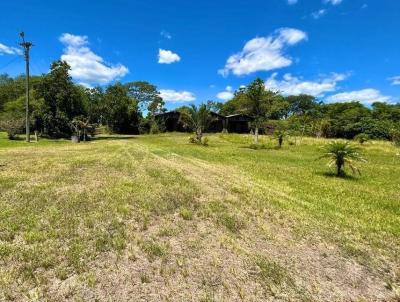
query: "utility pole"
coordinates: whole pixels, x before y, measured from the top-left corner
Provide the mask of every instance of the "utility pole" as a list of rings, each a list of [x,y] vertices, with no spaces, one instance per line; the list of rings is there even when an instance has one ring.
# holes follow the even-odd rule
[[[19,44],[24,48],[24,55],[26,63],[26,102],[25,106],[26,112],[26,142],[30,142],[30,121],[29,102],[29,61],[30,59],[29,54],[30,48],[34,45],[30,42],[25,41],[25,36],[24,32],[20,32],[20,36],[22,40],[23,41]]]

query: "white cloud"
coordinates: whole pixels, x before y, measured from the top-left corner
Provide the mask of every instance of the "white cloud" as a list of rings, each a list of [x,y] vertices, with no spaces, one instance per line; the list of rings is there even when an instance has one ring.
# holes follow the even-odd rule
[[[313,14],[311,14],[314,19],[318,19],[325,15],[327,12],[327,10],[325,9],[321,9],[317,11],[312,13]]]
[[[15,55],[20,55],[22,54],[22,50],[18,48],[14,47],[11,47],[4,44],[0,43],[0,55],[6,54]]]
[[[191,92],[187,91],[177,91],[169,89],[160,89],[160,94],[164,101],[175,103],[179,103],[190,102],[196,100],[196,99],[195,95]]]
[[[227,86],[225,89],[225,91],[220,92],[215,96],[219,99],[225,101],[227,101],[233,98],[234,97],[233,88],[231,86]]]
[[[287,0],[287,1],[289,5],[293,5],[298,3],[298,0]]]
[[[129,72],[128,68],[120,64],[115,65],[106,63],[103,58],[93,52],[88,46],[89,44],[87,36],[82,36],[65,33],[58,39],[65,45],[63,56],[62,54],[61,59],[67,62],[71,67],[70,75],[82,84],[89,86],[92,84],[106,84],[116,79],[124,76]]]
[[[278,91],[285,95],[291,95],[308,94],[314,96],[323,96],[324,93],[328,92],[332,92],[336,90],[338,82],[345,80],[348,76],[344,74],[339,74],[333,73],[328,76],[320,78],[314,81],[306,81],[301,78],[296,77],[289,74],[285,74],[282,80],[276,80],[278,74],[274,72],[271,77],[266,80],[265,85],[267,89]]]
[[[328,4],[337,5],[341,4],[343,0],[324,0],[324,3]]]
[[[333,95],[325,99],[329,103],[341,102],[358,101],[366,105],[370,105],[375,102],[386,102],[390,103],[392,101],[392,97],[382,95],[380,91],[372,88],[360,90],[357,91],[345,92]]]
[[[170,64],[175,62],[179,62],[181,59],[179,55],[169,50],[159,49],[158,59],[158,63],[163,64]]]
[[[160,33],[161,36],[166,39],[170,40],[172,39],[172,35],[168,32],[164,30],[163,29]]]
[[[400,85],[400,76],[397,76],[393,77],[387,79],[392,82],[390,83],[393,85]]]
[[[307,39],[307,34],[301,30],[290,28],[283,28],[279,29],[269,36],[265,37],[255,38],[246,43],[242,51],[233,55],[228,58],[224,68],[217,72],[223,76],[227,76],[231,72],[236,76],[245,75],[258,71],[267,71],[281,68],[289,66],[292,64],[292,59],[285,54],[285,51],[288,46],[292,46],[302,41]]]

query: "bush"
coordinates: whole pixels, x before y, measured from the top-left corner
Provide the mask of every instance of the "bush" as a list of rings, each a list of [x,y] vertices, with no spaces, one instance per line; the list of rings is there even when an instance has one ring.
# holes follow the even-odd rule
[[[25,119],[22,118],[18,118],[12,119],[11,118],[6,120],[0,121],[0,129],[6,131],[9,139],[12,140],[16,139],[17,135],[22,133],[24,129],[25,125]]]
[[[206,137],[202,137],[200,141],[196,136],[192,136],[190,137],[189,138],[189,143],[201,145],[206,146],[208,146],[209,142],[209,139]]]
[[[353,138],[353,139],[361,144],[363,144],[368,141],[370,137],[369,136],[369,135],[365,133],[361,133],[357,135]]]
[[[390,133],[391,139],[391,140],[394,144],[396,146],[400,146],[400,130],[398,129],[392,129]]]

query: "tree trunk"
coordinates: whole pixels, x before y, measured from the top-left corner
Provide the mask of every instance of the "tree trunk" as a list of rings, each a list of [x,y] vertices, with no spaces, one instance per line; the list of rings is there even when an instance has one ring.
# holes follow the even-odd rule
[[[199,142],[201,142],[202,136],[202,132],[201,128],[198,128],[196,131],[196,137]]]
[[[338,177],[343,175],[342,173],[342,169],[343,165],[342,161],[338,160],[336,163],[337,167],[337,175]]]
[[[258,144],[258,140],[259,142],[258,138],[259,128],[257,127],[255,127],[254,138],[254,144]]]

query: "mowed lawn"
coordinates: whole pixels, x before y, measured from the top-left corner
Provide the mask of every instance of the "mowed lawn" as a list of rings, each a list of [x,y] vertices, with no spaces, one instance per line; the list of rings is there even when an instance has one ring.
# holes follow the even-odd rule
[[[400,149],[387,142],[372,141],[361,146],[368,163],[360,163],[361,177],[334,178],[321,155],[321,149],[329,140],[307,138],[292,140],[292,144],[285,143],[282,149],[275,148],[276,142],[272,137],[261,137],[270,148],[263,150],[248,149],[252,139],[250,135],[218,134],[209,135],[209,147],[188,144],[188,134],[174,134],[100,137],[91,142],[76,144],[61,140],[43,140],[29,145],[22,141],[9,141],[0,133],[0,301],[259,301],[398,301],[400,296]]]

